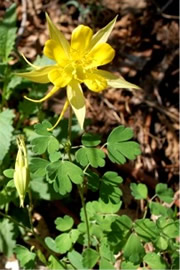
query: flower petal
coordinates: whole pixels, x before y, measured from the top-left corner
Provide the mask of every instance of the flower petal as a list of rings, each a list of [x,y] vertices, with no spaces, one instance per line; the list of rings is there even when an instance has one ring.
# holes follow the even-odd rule
[[[49,17],[47,13],[46,14],[46,18],[48,25],[49,32],[50,38],[54,40],[59,43],[60,43],[67,55],[69,55],[70,47],[69,43],[64,36],[53,23]]]
[[[89,89],[95,92],[99,92],[105,89],[106,87],[107,89],[107,80],[103,77],[97,74],[93,73],[89,73],[87,74],[87,78],[88,79],[84,80],[84,82]]]
[[[85,99],[80,85],[77,81],[73,80],[72,80],[70,84],[68,85],[67,90],[67,95],[69,103],[70,103],[80,125],[81,129],[83,129],[84,122],[86,109],[85,104]]]
[[[23,97],[28,100],[33,102],[38,103],[42,102],[48,99],[49,98],[59,90],[58,86],[57,88],[55,85],[46,96],[38,100],[32,99],[26,96]]]
[[[114,88],[121,88],[140,89],[140,87],[127,81],[122,77],[119,77],[107,71],[101,70],[96,70],[96,74],[98,74],[103,77],[107,79],[108,86],[110,86]]]
[[[92,29],[88,27],[83,25],[80,25],[74,29],[72,33],[71,42],[72,54],[73,56],[73,49],[76,54],[78,51],[78,55],[75,56],[79,57],[79,53],[83,53],[86,49],[88,49],[93,33]]]
[[[70,82],[72,78],[72,74],[70,72],[66,72],[63,68],[63,70],[59,68],[54,67],[53,70],[52,68],[48,75],[49,80],[57,87],[59,88],[64,87]]]
[[[59,65],[63,67],[68,64],[69,61],[67,57],[66,53],[61,45],[61,44],[56,41],[52,39],[46,41],[43,52],[45,56],[46,56],[51,59],[55,60]]]
[[[100,43],[105,43],[108,39],[109,35],[110,35],[115,24],[118,16],[116,16],[111,22],[101,29],[95,34],[94,34],[90,43],[90,49],[91,49],[95,46]]]
[[[41,83],[48,83],[50,81],[48,77],[48,73],[52,70],[53,66],[44,66],[46,67],[39,68],[35,70],[28,72],[20,73],[16,73],[14,74],[30,80],[34,82]]]
[[[33,68],[35,69],[39,69],[39,66],[37,66],[33,64],[27,59],[23,53],[20,53],[21,55],[28,65],[29,65]]]
[[[109,44],[105,43],[100,43],[102,44],[99,44],[92,49],[87,56],[87,59],[91,59],[90,64],[87,66],[90,67],[90,68],[99,66],[104,65],[110,62],[111,62],[115,55],[115,51]]]
[[[64,115],[64,114],[66,111],[69,105],[69,101],[67,99],[64,105],[63,109],[58,119],[55,124],[52,128],[47,128],[48,131],[52,131],[59,123]]]

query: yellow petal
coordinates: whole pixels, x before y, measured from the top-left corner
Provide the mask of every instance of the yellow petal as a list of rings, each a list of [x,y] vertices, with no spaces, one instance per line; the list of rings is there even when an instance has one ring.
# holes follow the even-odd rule
[[[70,84],[68,85],[67,90],[67,94],[68,100],[77,118],[79,124],[81,128],[82,130],[83,128],[84,122],[86,110],[85,103],[85,99],[80,85],[77,81],[73,80],[72,80]]]
[[[47,128],[48,131],[52,131],[59,123],[64,115],[64,114],[67,109],[69,105],[69,101],[67,99],[64,105],[63,109],[58,119],[55,124],[52,128]]]
[[[15,73],[15,75],[20,76],[24,78],[28,79],[34,82],[41,83],[48,83],[50,81],[48,77],[48,73],[52,70],[53,66],[44,66],[46,67],[39,68],[35,70],[29,72],[19,73]]]
[[[140,87],[127,81],[122,77],[119,77],[107,71],[101,70],[96,70],[96,73],[103,77],[107,79],[108,85],[114,88],[118,88],[135,89],[140,89]]]
[[[88,79],[84,80],[84,82],[89,89],[95,92],[99,92],[105,89],[106,87],[107,89],[107,80],[101,76],[97,74],[92,73],[88,73],[90,74],[87,74],[87,78]]]
[[[82,53],[87,49],[88,49],[93,33],[92,29],[88,27],[83,25],[80,25],[74,29],[72,33],[71,42],[71,48],[76,52]],[[73,50],[72,53],[73,55]]]
[[[50,38],[56,41],[56,42],[60,43],[67,55],[67,56],[69,55],[70,47],[69,43],[64,36],[53,23],[49,17],[47,13],[46,14],[46,18],[48,25],[49,32]]]
[[[72,78],[72,74],[68,72],[68,73],[63,70],[62,70],[58,68],[54,68],[49,72],[48,77],[49,79],[56,87],[60,87],[58,88],[64,87],[70,82]]]
[[[55,86],[54,86],[48,94],[44,97],[38,100],[33,99],[29,98],[26,96],[23,97],[28,100],[33,102],[38,103],[42,102],[48,99],[49,98],[59,90],[59,88]]]
[[[29,61],[28,60],[23,53],[20,53],[21,55],[28,65],[32,66],[31,67],[35,69],[39,69],[39,66],[37,66],[33,64]]]
[[[118,16],[116,16],[111,22],[101,29],[95,34],[94,34],[90,43],[90,49],[91,49],[95,46],[100,43],[104,43],[108,40],[109,36],[110,35],[115,24]]]
[[[105,43],[100,43],[102,44],[99,44],[92,49],[87,56],[87,59],[91,59],[91,61],[89,65],[88,66],[92,68],[93,67],[95,67],[107,64],[107,63],[111,62],[114,57],[115,53],[115,51],[109,44]]]
[[[46,56],[51,59],[55,60],[59,65],[63,67],[68,64],[69,61],[67,57],[66,53],[61,45],[61,44],[56,41],[52,39],[46,41],[43,52],[45,56]]]

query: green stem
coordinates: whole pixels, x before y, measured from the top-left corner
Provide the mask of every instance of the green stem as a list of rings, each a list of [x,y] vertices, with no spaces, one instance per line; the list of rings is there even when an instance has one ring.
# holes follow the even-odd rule
[[[83,194],[83,191],[80,185],[78,185],[78,190],[80,195],[81,201],[82,206],[84,211],[85,220],[87,232],[88,242],[88,247],[90,247],[91,243],[90,238],[90,234],[89,227],[88,218],[85,202]],[[68,134],[67,141],[68,139],[67,151],[68,157],[70,162],[72,162],[71,153],[70,155],[71,149],[71,135],[72,119],[72,109],[70,105],[70,113],[68,121]],[[88,168],[89,164],[88,165],[86,169]]]
[[[84,198],[82,189],[79,185],[78,188],[81,200],[82,206],[83,207],[85,220],[87,232],[88,242],[88,246],[89,248],[91,244],[90,235],[89,224],[88,220],[88,216],[87,212]]]

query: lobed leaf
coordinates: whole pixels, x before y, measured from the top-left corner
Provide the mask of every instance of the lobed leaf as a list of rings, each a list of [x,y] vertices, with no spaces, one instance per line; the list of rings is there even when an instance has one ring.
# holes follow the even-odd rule
[[[141,184],[131,183],[130,185],[131,193],[136,200],[146,199],[148,194],[148,190],[146,185],[145,184]]]

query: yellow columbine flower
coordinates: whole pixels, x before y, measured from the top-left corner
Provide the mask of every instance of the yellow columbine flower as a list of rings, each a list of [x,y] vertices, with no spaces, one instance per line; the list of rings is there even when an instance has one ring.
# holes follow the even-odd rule
[[[24,73],[17,73],[21,76],[35,82],[42,83],[46,83],[50,82],[54,85],[51,91],[46,96],[39,100],[36,100],[25,97],[27,99],[34,102],[42,102],[50,97],[60,89],[67,86],[67,99],[63,109],[59,118],[54,126],[51,130],[60,122],[67,108],[70,104],[77,118],[81,128],[83,127],[85,116],[85,100],[81,86],[82,82],[91,90],[95,92],[99,92],[110,86],[117,88],[134,88],[138,89],[139,87],[124,80],[122,77],[120,78],[106,71],[98,69],[97,66],[102,66],[112,61],[114,57],[115,53],[114,49],[108,44],[106,42],[116,22],[116,17],[110,23],[93,35],[92,29],[84,25],[80,25],[73,30],[70,45],[63,35],[52,22],[46,14],[50,36],[50,39],[46,41],[43,52],[45,56],[55,61],[57,64],[40,67],[33,65],[26,60],[33,68],[33,71]]]
[[[27,152],[24,140],[24,137],[21,135],[20,134],[17,138],[18,151],[16,159],[14,175],[14,180],[15,186],[17,190],[20,200],[20,207],[24,207],[24,199],[28,188],[30,176],[29,169],[28,165]]]

